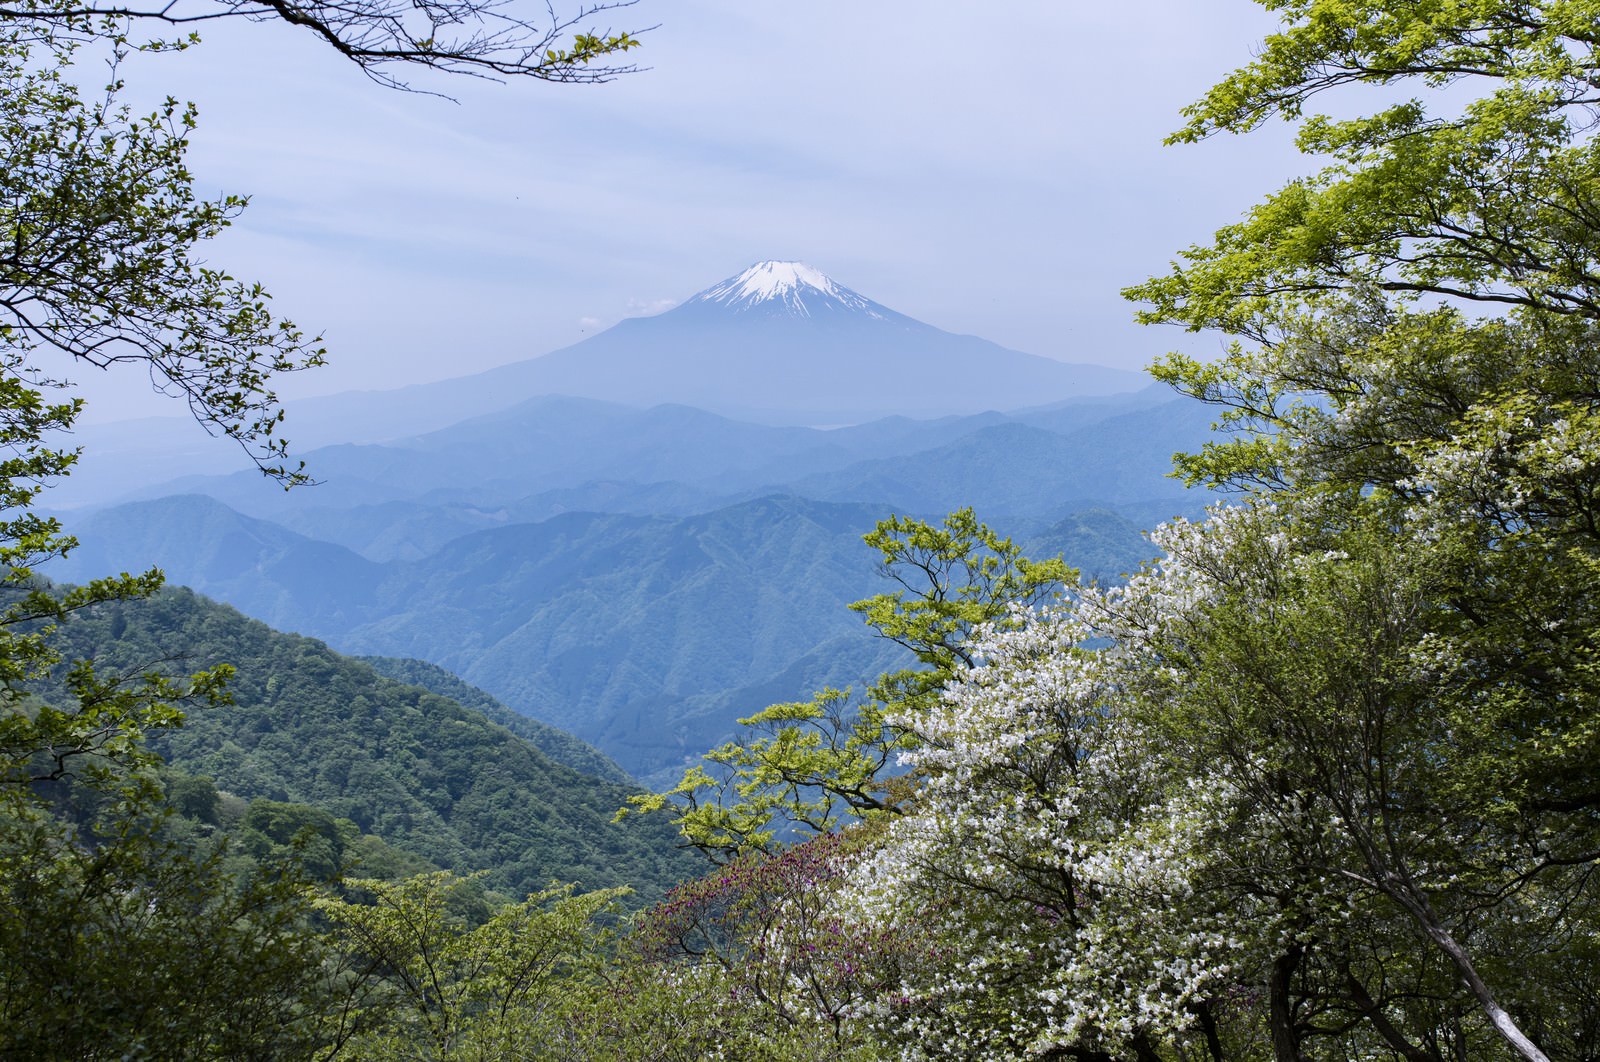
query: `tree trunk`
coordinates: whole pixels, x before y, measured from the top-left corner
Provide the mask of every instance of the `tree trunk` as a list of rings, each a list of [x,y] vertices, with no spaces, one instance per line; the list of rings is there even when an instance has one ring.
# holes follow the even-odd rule
[[[1410,1062],[1443,1062],[1438,1053],[1410,1043],[1390,1021],[1380,1005],[1373,999],[1359,979],[1346,966],[1345,973],[1347,991],[1350,998],[1389,1045]]]
[[[1453,938],[1424,896],[1404,876],[1386,872],[1378,878],[1382,890],[1404,908],[1453,964],[1495,1029],[1521,1058],[1529,1062],[1549,1062],[1548,1056],[1523,1033],[1509,1014],[1498,1003],[1491,990],[1479,975],[1465,948]],[[1373,869],[1383,869],[1381,863]]]
[[[1302,1062],[1299,1033],[1295,1024],[1290,989],[1291,982],[1304,954],[1304,947],[1299,944],[1294,944],[1274,962],[1269,981],[1269,1020],[1275,1062]]]

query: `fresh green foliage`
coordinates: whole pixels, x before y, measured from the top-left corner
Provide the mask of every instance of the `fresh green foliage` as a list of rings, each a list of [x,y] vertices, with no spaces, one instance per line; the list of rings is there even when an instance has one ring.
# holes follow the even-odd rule
[[[567,1000],[600,953],[601,917],[613,910],[624,889],[575,894],[571,886],[554,886],[474,920],[470,893],[463,894],[464,881],[441,872],[396,883],[356,879],[345,884],[354,899],[322,899],[317,908],[330,924],[348,1005],[331,1013],[342,1058],[379,1062],[402,1057],[444,1060],[575,1057],[549,1049],[567,1038]]]
[[[863,540],[879,553],[882,573],[900,588],[850,605],[880,635],[910,651],[921,666],[883,675],[870,691],[872,698],[912,713],[926,710],[958,667],[973,665],[965,643],[981,624],[1004,623],[1012,609],[1036,606],[1076,579],[1077,573],[1058,558],[1036,563],[1022,556],[1020,548],[979,522],[970,507],[951,513],[938,527],[920,520],[896,516],[880,522]]]
[[[1595,311],[1594,171],[1600,156],[1586,132],[1593,100],[1595,26],[1600,12],[1590,0],[1432,0],[1403,4],[1377,0],[1291,0],[1272,4],[1286,23],[1253,62],[1221,83],[1187,112],[1190,121],[1173,139],[1196,140],[1219,131],[1243,132],[1274,116],[1300,121],[1300,148],[1334,160],[1321,174],[1286,186],[1205,247],[1191,248],[1174,272],[1131,291],[1151,304],[1145,319],[1220,329],[1259,340],[1290,325],[1300,309],[1368,287],[1400,296],[1445,295],[1484,304],[1592,318]],[[1341,119],[1303,113],[1323,93],[1348,85],[1404,85],[1409,82],[1454,92],[1396,102],[1375,114]]]
[[[59,628],[78,616],[156,591],[160,573],[102,579],[62,592],[34,576],[37,565],[67,553],[75,542],[35,509],[41,492],[71,469],[77,453],[59,441],[82,407],[42,360],[54,352],[88,366],[141,361],[159,388],[184,397],[202,423],[239,441],[262,470],[290,485],[305,477],[287,465],[270,375],[318,363],[321,355],[293,326],[270,315],[264,292],[197,263],[194,248],[223,229],[243,201],[198,199],[183,158],[194,115],[170,100],[149,118],[134,118],[118,101],[117,62],[126,43],[117,24],[54,10],[47,26],[0,21],[0,224],[5,246],[0,266],[0,616],[0,1053],[19,1058],[293,1057],[314,1046],[321,957],[306,929],[304,888],[294,867],[258,866],[239,876],[225,868],[226,852],[170,826],[146,737],[181,724],[184,704],[220,704],[230,669],[222,662],[191,676],[134,665],[107,675],[86,658],[70,663]],[[86,99],[72,64],[86,53],[112,61],[110,81],[100,99]],[[203,810],[204,802],[191,788],[186,802]]]
[[[39,1059],[203,1058],[263,1059],[307,1056],[318,1040],[316,1012],[323,1002],[320,945],[306,928],[307,897],[292,869],[267,867],[241,881],[222,871],[220,851],[208,852],[166,835],[157,808],[147,800],[110,796],[81,827],[35,806],[0,809],[0,1055]]]
[[[1061,560],[1028,561],[1017,546],[980,523],[970,508],[949,515],[940,526],[897,515],[881,522],[864,539],[880,555],[882,572],[900,588],[850,605],[881,636],[908,650],[921,666],[884,673],[857,704],[846,691],[827,689],[808,702],[776,704],[740,722],[753,736],[724,745],[704,756],[712,768],[692,767],[672,791],[630,799],[637,812],[670,811],[686,842],[720,860],[771,850],[798,832],[823,835],[852,818],[894,811],[906,784],[891,773],[897,755],[915,744],[903,723],[890,723],[890,713],[909,720],[933,707],[944,684],[961,668],[973,665],[965,641],[982,624],[1006,626],[1013,610],[1030,608],[1077,577]]]
[[[184,682],[127,674],[119,684],[103,683],[87,663],[76,666],[62,684],[63,699],[47,704],[31,703],[18,689],[60,660],[50,638],[60,618],[101,601],[149,594],[161,583],[158,572],[98,580],[61,595],[34,581],[33,569],[74,547],[57,522],[34,511],[41,491],[70,470],[77,453],[55,440],[75,422],[82,405],[40,364],[39,355],[54,351],[97,367],[124,360],[145,362],[158,387],[184,396],[201,422],[239,441],[265,471],[290,483],[304,477],[284,464],[285,444],[275,433],[282,414],[267,383],[272,374],[316,364],[321,356],[292,325],[271,317],[262,291],[195,262],[195,246],[218,233],[243,204],[238,199],[204,200],[196,197],[184,157],[193,115],[170,101],[156,114],[137,120],[117,100],[116,67],[101,99],[85,99],[71,71],[83,50],[116,58],[125,45],[114,26],[62,14],[48,29],[0,22],[0,225],[7,248],[0,262],[0,484],[0,697],[0,775],[7,791],[37,776],[62,777],[73,769],[99,771],[104,756],[120,764],[138,756],[142,730],[171,726],[181,718],[172,700],[214,697],[225,674],[219,670]]]
[[[1301,148],[1331,160],[1319,174],[1287,186],[1161,277],[1131,290],[1148,320],[1223,331],[1237,342],[1214,364],[1172,354],[1156,372],[1183,390],[1223,407],[1228,423],[1271,433],[1213,446],[1182,462],[1190,478],[1270,495],[1280,532],[1255,535],[1256,551],[1291,544],[1281,564],[1317,579],[1266,579],[1244,544],[1214,558],[1211,574],[1238,572],[1177,666],[1189,679],[1171,708],[1204,704],[1187,729],[1216,765],[1227,752],[1197,738],[1207,726],[1233,736],[1240,776],[1279,782],[1256,792],[1268,805],[1324,806],[1357,865],[1343,867],[1354,905],[1377,901],[1371,924],[1408,924],[1428,946],[1403,953],[1386,976],[1353,974],[1347,1000],[1396,1053],[1428,1058],[1444,1049],[1539,1059],[1569,1055],[1593,1028],[1579,1001],[1593,989],[1554,972],[1582,969],[1592,933],[1597,696],[1593,638],[1600,540],[1595,533],[1597,351],[1600,157],[1591,132],[1600,8],[1591,2],[1296,0],[1270,4],[1285,21],[1257,58],[1194,105],[1178,140],[1249,129],[1275,115],[1299,122]],[[1325,990],[1315,971],[1342,963],[1337,935],[1313,932],[1282,953],[1272,1043],[1283,1058],[1314,1030],[1295,1015],[1295,1002]],[[1347,85],[1407,86],[1439,91],[1351,118],[1306,114],[1313,99]],[[1314,851],[1302,838],[1277,854],[1306,859]],[[1240,715],[1238,705],[1274,705],[1268,718]],[[1438,1000],[1430,1020],[1405,1000]]]
[[[115,64],[128,43],[117,23],[61,14],[51,27],[6,20],[0,27],[0,155],[0,226],[8,249],[0,263],[0,353],[9,377],[5,403],[37,443],[46,431],[69,427],[78,406],[69,398],[47,406],[39,392],[58,385],[36,359],[39,352],[59,352],[87,367],[134,361],[146,365],[157,389],[182,398],[206,427],[237,440],[263,470],[289,484],[305,479],[302,470],[287,465],[287,443],[279,435],[282,412],[269,385],[272,376],[321,363],[324,352],[290,323],[272,316],[264,290],[199,263],[195,248],[221,232],[246,203],[234,195],[208,201],[197,196],[185,158],[195,112],[170,99],[155,113],[137,118],[117,98],[122,87]],[[109,81],[100,99],[85,99],[72,65],[84,55],[113,62]],[[72,456],[33,451],[51,476],[66,472]]]
[[[95,580],[62,592],[34,576],[37,565],[66,555],[75,542],[36,510],[41,491],[69,472],[78,454],[60,441],[83,409],[49,358],[90,370],[130,361],[145,369],[157,390],[183,399],[205,428],[236,440],[263,473],[289,487],[307,480],[290,462],[272,377],[322,362],[322,349],[271,312],[266,292],[201,263],[198,247],[221,232],[245,205],[239,196],[199,197],[185,159],[195,111],[169,98],[149,116],[137,117],[121,102],[120,66],[130,48],[187,48],[195,39],[136,39],[131,27],[142,18],[162,28],[219,14],[161,7],[102,10],[45,1],[0,11],[0,452],[0,896],[0,1055],[34,1059],[306,1058],[326,1048],[324,1016],[333,1002],[322,942],[311,930],[307,877],[336,878],[354,850],[393,855],[320,809],[262,800],[248,805],[230,838],[223,823],[233,798],[204,779],[176,774],[165,794],[148,739],[183,723],[185,703],[220,707],[232,669],[224,660],[186,678],[169,666],[173,654],[107,660],[103,669],[71,652],[85,631],[104,624],[109,643],[126,633],[122,606],[157,592],[160,572]],[[505,70],[562,80],[596,80],[606,72],[588,65],[638,44],[632,36],[580,33],[562,46],[562,23],[529,49],[509,27],[530,25],[495,13],[495,30],[447,47],[413,38],[392,13],[244,6],[221,14],[278,15],[312,28],[368,69],[390,60],[472,71],[512,48]],[[83,61],[110,68],[98,97],[84,88]]]

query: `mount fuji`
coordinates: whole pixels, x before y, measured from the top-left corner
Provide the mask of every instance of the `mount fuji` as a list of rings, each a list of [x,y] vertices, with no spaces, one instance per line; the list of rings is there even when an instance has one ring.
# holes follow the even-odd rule
[[[801,263],[765,261],[702,291],[675,308],[653,317],[631,319],[574,346],[483,374],[479,379],[517,390],[525,388],[632,404],[678,403],[757,421],[799,423],[853,422],[893,414],[924,417],[1018,408],[1073,398],[1135,390],[1149,383],[1142,375],[1097,366],[1066,363],[1013,351],[976,337],[952,334],[891,310]]]
[[[347,393],[298,403],[290,410],[296,439],[304,443],[372,441],[396,437],[396,428],[415,434],[550,394],[587,398],[643,407],[678,403],[753,422],[794,425],[858,423],[892,414],[921,418],[1038,406],[1067,400],[1133,392],[1150,384],[1144,374],[1090,364],[1068,363],[1011,350],[977,337],[949,333],[883,306],[800,262],[763,261],[698,293],[672,309],[654,316],[628,319],[575,345],[473,375],[388,391]]]
[[[554,396],[596,400],[637,408],[686,406],[756,425],[814,427],[858,424],[893,416],[920,419],[1014,410],[1137,392],[1151,386],[1144,374],[1091,364],[1069,363],[1010,350],[978,337],[952,334],[888,308],[800,262],[764,261],[703,290],[661,315],[628,319],[575,345],[471,375],[386,390],[350,392],[289,402],[289,433],[299,453],[333,445],[384,443],[411,438]],[[196,431],[193,423],[177,417],[97,425],[84,434],[90,456],[52,496],[58,506],[88,505],[163,481],[177,470],[196,476],[235,470],[237,453]]]

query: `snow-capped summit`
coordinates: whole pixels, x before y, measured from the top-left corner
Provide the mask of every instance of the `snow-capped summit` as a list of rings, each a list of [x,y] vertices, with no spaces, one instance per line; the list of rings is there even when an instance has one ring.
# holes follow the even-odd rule
[[[837,283],[819,270],[800,262],[768,260],[754,264],[741,273],[699,293],[690,302],[716,303],[739,312],[764,306],[769,309],[782,309],[799,316],[811,316],[822,309],[845,309],[862,312],[874,317],[885,317],[885,309],[861,295]]]
[[[890,415],[929,417],[1021,408],[1079,397],[1135,391],[1149,383],[1141,374],[1089,364],[1067,363],[1010,350],[980,338],[949,333],[871,300],[800,261],[763,260],[657,315],[629,318],[570,347],[454,381],[428,385],[417,407],[436,412],[448,387],[470,411],[482,414],[537,395],[565,395],[640,406],[674,403],[730,416],[782,424],[848,424]]]

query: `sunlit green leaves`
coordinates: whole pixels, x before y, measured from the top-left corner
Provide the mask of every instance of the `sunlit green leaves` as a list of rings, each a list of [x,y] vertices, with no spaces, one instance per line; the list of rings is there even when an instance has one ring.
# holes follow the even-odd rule
[[[882,674],[861,699],[838,689],[821,690],[810,701],[776,704],[740,722],[748,736],[711,751],[669,792],[633,798],[630,811],[672,813],[686,842],[720,861],[774,848],[797,838],[831,831],[855,818],[895,812],[908,786],[893,776],[897,756],[915,743],[905,725],[888,721],[890,712],[908,719],[936,705],[941,689],[960,668],[972,664],[966,641],[981,624],[1008,626],[1015,610],[1030,607],[1058,592],[1078,575],[1059,558],[1036,562],[1023,557],[1020,548],[982,524],[969,507],[952,514],[938,525],[898,515],[880,522],[864,541],[880,553],[882,570],[900,588],[850,605],[878,634],[906,648],[921,666]]]

